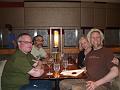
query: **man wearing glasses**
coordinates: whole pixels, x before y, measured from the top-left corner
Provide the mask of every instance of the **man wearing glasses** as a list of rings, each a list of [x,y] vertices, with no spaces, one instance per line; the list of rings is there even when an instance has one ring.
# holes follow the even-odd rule
[[[36,63],[31,60],[35,58],[33,56],[30,52],[32,48],[32,39],[30,35],[25,33],[24,33],[20,35],[19,35],[17,40],[18,48],[15,53],[11,56],[11,60],[8,60],[5,66],[2,74],[2,79],[1,77],[2,81],[1,84],[2,90],[49,90],[51,89],[47,89],[46,86],[40,85],[44,87],[40,87],[36,85],[35,88],[33,84],[33,87],[29,82],[29,77],[30,75],[34,77],[39,77],[44,73],[44,69],[42,68],[42,64],[40,62],[36,62]]]

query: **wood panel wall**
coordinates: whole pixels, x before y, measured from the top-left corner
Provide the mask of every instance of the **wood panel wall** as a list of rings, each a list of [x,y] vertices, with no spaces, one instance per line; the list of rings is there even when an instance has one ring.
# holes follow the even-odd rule
[[[102,29],[106,27],[120,27],[120,14],[119,9],[120,9],[119,5],[120,5],[119,3],[104,3],[86,2],[18,2],[14,3],[7,2],[9,3],[4,3],[0,2],[0,20],[2,20],[2,22],[0,22],[0,27],[5,27],[3,26],[7,23],[11,24],[15,27],[21,28],[24,27],[29,27],[34,26],[32,27],[41,26],[64,26],[69,27],[73,26],[84,27],[95,27],[102,28]]]

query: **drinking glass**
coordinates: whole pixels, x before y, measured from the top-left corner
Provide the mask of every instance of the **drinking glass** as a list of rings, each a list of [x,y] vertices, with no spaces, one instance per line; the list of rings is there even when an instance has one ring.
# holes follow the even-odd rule
[[[49,73],[48,71],[47,75],[52,75],[52,73],[50,71],[51,65],[53,64],[54,60],[55,59],[51,58],[47,60],[47,64],[49,68]]]
[[[60,68],[60,63],[54,63],[53,70],[54,68],[54,77],[57,78],[61,75],[59,74]]]
[[[68,60],[64,60],[63,59],[62,64],[64,68],[64,70],[65,72],[68,65]]]
[[[54,66],[53,67],[55,72],[59,72],[60,70],[60,64],[58,63],[54,63]]]

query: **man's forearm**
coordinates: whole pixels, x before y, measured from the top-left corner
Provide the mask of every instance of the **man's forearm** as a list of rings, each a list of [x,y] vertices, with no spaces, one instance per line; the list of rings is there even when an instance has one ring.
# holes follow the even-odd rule
[[[106,76],[99,80],[95,82],[97,86],[99,86],[105,83],[109,82],[113,79],[118,76],[118,67],[114,66],[113,66],[110,71]]]
[[[40,77],[44,72],[44,70],[42,69],[33,68],[27,73],[30,75],[34,77]]]

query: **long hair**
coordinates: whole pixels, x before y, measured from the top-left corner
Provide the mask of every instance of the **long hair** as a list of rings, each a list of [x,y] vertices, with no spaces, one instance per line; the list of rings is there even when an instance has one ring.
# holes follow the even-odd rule
[[[88,40],[86,36],[82,36],[79,40],[79,50],[82,51],[84,49],[81,44],[81,41],[84,39],[89,42],[88,43],[91,47],[91,45]]]
[[[91,42],[90,40],[92,32],[93,33],[94,32],[98,32],[100,34],[101,38],[101,44],[103,45],[104,36],[101,30],[99,29],[94,28],[90,30],[87,35],[88,41]]]

